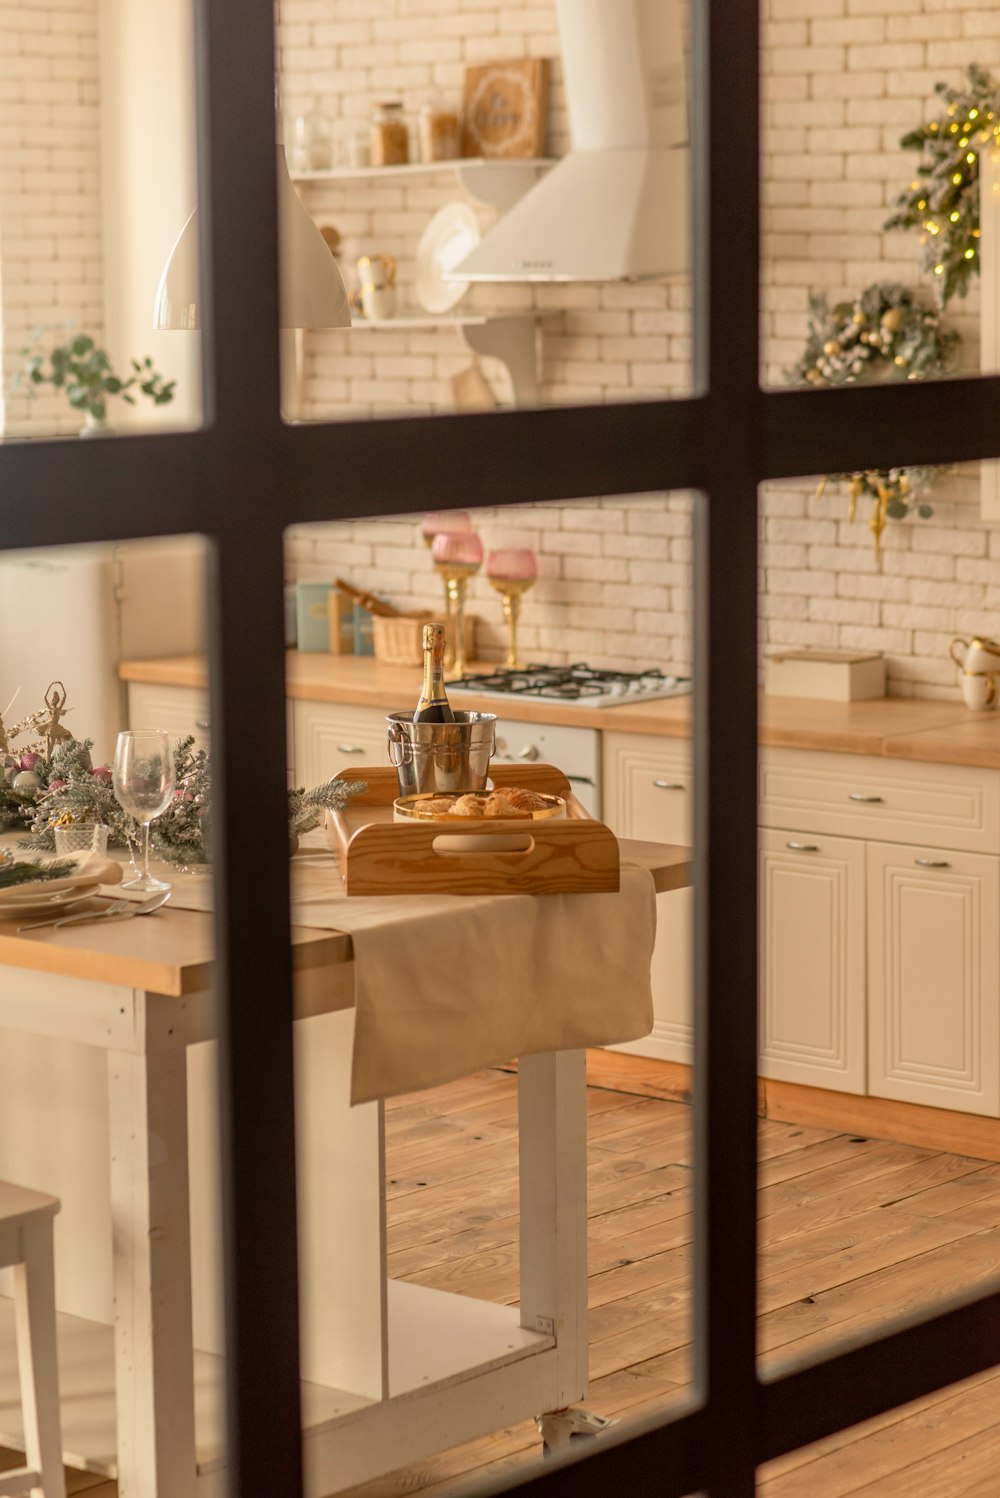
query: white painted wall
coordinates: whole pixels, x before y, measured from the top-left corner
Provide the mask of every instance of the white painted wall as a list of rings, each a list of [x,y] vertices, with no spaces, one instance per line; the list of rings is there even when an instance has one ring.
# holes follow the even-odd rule
[[[116,401],[112,421],[116,427],[199,425],[201,419],[200,336],[188,332],[153,330],[153,306],[160,273],[174,242],[197,200],[192,14],[189,0],[99,0],[99,23],[104,317],[106,344],[116,364],[149,355],[165,377],[178,380],[174,402],[160,408],[143,399],[133,408]]]

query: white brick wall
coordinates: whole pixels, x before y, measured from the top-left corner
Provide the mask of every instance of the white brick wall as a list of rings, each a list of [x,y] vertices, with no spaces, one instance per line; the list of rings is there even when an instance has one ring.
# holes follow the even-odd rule
[[[0,336],[2,340],[6,430],[9,435],[78,430],[81,423],[64,398],[49,390],[31,401],[15,381],[24,361],[20,352],[40,324],[71,322],[100,337],[102,329],[97,28],[97,0],[23,0],[20,4],[0,2]]]
[[[914,156],[899,149],[899,137],[940,106],[932,91],[937,79],[960,82],[965,62],[1000,63],[1000,15],[965,0],[768,0],[764,42],[764,331],[767,381],[776,384],[802,350],[810,288],[843,298],[878,278],[922,284],[913,236],[885,233],[882,226],[898,192],[914,174]],[[762,635],[766,646],[805,644],[882,649],[889,657],[890,690],[900,695],[953,696],[958,692],[946,647],[953,633],[1000,630],[1000,538],[980,522],[978,474],[971,466],[941,482],[932,521],[889,525],[881,572],[876,569],[864,514],[848,525],[845,496],[804,481],[772,486],[762,498]],[[533,544],[539,553],[540,581],[525,601],[524,647],[536,657],[689,666],[687,502],[646,497],[479,513],[485,544]],[[559,56],[553,0],[523,0],[515,11],[492,0],[283,0],[282,82],[289,114],[317,99],[342,131],[364,125],[374,96],[399,91],[412,118],[432,87],[460,97],[464,63],[475,59],[529,54]],[[465,305],[482,310],[534,309],[540,317],[543,400],[564,403],[684,392],[690,382],[688,297],[682,286],[473,287]],[[449,407],[448,379],[469,361],[448,331],[371,332],[309,337],[306,358],[306,414],[316,417]],[[320,577],[336,567],[406,606],[435,605],[441,596],[415,522],[396,521],[385,531],[376,524],[300,529],[289,540],[289,575]],[[458,192],[444,173],[408,187],[390,182],[305,189],[314,216],[342,230],[344,271],[366,250],[386,250],[399,258],[404,299],[412,299],[414,249],[429,215]],[[473,587],[473,606],[484,620],[480,653],[491,659],[503,653],[499,601],[481,578]],[[963,338],[963,367],[978,369],[978,294],[948,312]],[[565,102],[555,62],[548,150],[559,155],[567,145]],[[392,536],[392,566],[379,538]]]
[[[973,0],[768,0],[764,58],[765,341],[767,379],[776,383],[801,350],[810,287],[846,296],[878,277],[921,283],[913,237],[883,232],[883,221],[915,162],[897,146],[900,135],[935,108],[933,85],[940,77],[957,82],[968,59],[1000,68],[1000,15]],[[848,526],[843,497],[803,481],[772,487],[762,499],[764,643],[876,646],[887,651],[893,692],[953,696],[957,688],[946,648],[952,634],[975,629],[1000,632],[1000,537],[978,520],[978,476],[972,467],[941,484],[932,522],[889,526],[882,572],[875,571],[864,517]],[[101,332],[96,31],[98,0],[33,0],[20,7],[0,1],[0,268],[8,431],[73,430],[77,423],[62,401],[46,395],[30,405],[10,386],[20,347],[36,323],[68,318]],[[684,497],[643,497],[480,513],[486,545],[529,543],[539,552],[540,580],[525,602],[525,647],[537,656],[688,666],[688,505]],[[466,62],[515,55],[559,56],[553,0],[334,0],[283,0],[279,40],[283,98],[289,115],[316,98],[342,129],[364,125],[374,96],[399,92],[412,118],[432,88],[459,98]],[[689,388],[689,305],[685,286],[474,287],[464,305],[478,310],[534,310],[539,318],[543,400],[558,403],[676,394]],[[306,339],[306,415],[322,417],[447,409],[450,378],[470,362],[454,332],[431,330],[316,335]],[[328,576],[336,568],[410,606],[437,604],[440,593],[415,521],[296,529],[288,543],[290,576]],[[309,188],[309,205],[320,223],[334,222],[344,236],[343,264],[374,248],[398,256],[404,292],[412,288],[415,245],[429,216],[458,192],[444,172],[416,182]],[[500,603],[481,578],[473,587],[473,606],[484,619],[483,654],[502,654]],[[977,292],[949,312],[964,337],[964,367],[978,367]],[[565,103],[557,60],[552,79],[549,150],[557,155],[568,145]],[[486,371],[499,396],[506,397],[498,366]]]

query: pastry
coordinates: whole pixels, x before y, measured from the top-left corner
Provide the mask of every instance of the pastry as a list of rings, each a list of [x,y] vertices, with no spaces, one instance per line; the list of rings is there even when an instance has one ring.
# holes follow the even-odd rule
[[[418,802],[416,808],[421,815],[447,815],[452,811],[453,802],[450,797],[439,796],[426,799]]]
[[[472,792],[461,796],[451,804],[450,811],[452,815],[457,816],[476,818],[481,818],[485,815],[483,800]]]
[[[533,812],[545,809],[550,803],[540,794],[523,788],[503,787],[502,794],[513,806],[521,810]]]
[[[494,791],[486,800],[484,811],[484,817],[492,819],[530,819],[532,814],[530,810],[519,808],[508,798],[508,794]]]

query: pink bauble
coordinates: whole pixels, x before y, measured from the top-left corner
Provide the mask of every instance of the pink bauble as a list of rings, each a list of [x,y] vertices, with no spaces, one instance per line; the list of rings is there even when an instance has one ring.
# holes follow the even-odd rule
[[[100,766],[93,769],[89,772],[93,778],[100,779],[109,783],[113,780],[112,770],[107,766]]]
[[[50,780],[48,787],[49,791],[55,791],[65,788],[69,783],[66,779],[57,779]]]
[[[22,771],[33,771],[42,758],[41,754],[31,751],[26,751],[20,757],[18,763]]]

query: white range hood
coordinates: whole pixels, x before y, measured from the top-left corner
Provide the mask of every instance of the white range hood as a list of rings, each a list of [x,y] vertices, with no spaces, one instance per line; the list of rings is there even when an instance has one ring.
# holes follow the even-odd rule
[[[488,231],[474,251],[455,267],[449,279],[478,282],[588,281],[648,279],[686,272],[690,261],[688,197],[689,164],[684,15],[680,0],[556,0],[572,150]]]

